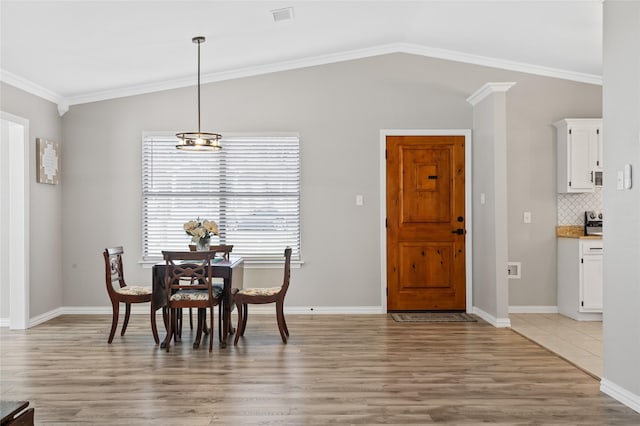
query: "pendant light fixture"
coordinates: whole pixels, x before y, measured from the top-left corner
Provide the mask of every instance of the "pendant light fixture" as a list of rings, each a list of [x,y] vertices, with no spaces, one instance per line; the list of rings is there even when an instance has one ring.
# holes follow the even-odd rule
[[[217,151],[222,149],[220,143],[221,135],[216,133],[201,132],[200,127],[200,72],[200,44],[206,40],[204,36],[193,37],[192,42],[198,44],[198,132],[191,132],[177,133],[176,136],[178,139],[178,145],[175,147],[180,150],[203,152]]]

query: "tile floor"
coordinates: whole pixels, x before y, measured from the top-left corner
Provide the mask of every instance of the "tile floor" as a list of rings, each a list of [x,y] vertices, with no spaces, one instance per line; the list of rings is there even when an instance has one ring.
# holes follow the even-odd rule
[[[559,314],[510,314],[511,326],[513,330],[555,353],[598,379],[602,376],[603,365],[602,358],[602,322],[596,321],[577,321]]]

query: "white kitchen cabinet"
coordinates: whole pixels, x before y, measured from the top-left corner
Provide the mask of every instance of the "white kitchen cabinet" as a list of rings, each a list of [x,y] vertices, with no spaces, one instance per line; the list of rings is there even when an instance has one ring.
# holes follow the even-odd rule
[[[602,148],[602,119],[564,119],[553,124],[557,129],[557,192],[562,193],[574,193],[593,192],[595,188],[595,172],[602,171],[603,167]]]
[[[602,320],[603,292],[603,277],[602,260],[603,244],[601,239],[562,238],[558,238],[558,271],[557,276],[558,284],[558,307],[559,313],[577,320]]]

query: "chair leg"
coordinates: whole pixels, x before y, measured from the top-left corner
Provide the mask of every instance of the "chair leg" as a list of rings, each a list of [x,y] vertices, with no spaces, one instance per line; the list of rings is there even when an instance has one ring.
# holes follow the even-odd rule
[[[167,307],[168,311],[167,331],[167,335],[163,344],[167,352],[169,351],[170,343],[173,333],[173,329],[174,315],[173,311],[175,311],[175,309],[168,309]]]
[[[214,317],[213,306],[210,306],[210,328],[211,332],[209,336],[209,352],[212,352],[213,342],[212,344],[214,335],[213,332],[214,328]],[[202,311],[206,312],[206,308]],[[206,324],[206,320],[202,322]]]
[[[152,331],[153,336],[156,344],[159,344],[159,338],[157,329],[156,318],[156,311],[155,307],[153,303],[150,304],[151,308],[151,312],[150,315]]]
[[[190,329],[193,330],[193,323],[192,312],[192,308],[189,308],[189,315]]]
[[[169,321],[168,314],[168,308],[165,306],[162,307],[163,322],[166,330],[168,327],[168,319]]]
[[[176,341],[181,338],[182,327],[183,321],[183,312],[182,308],[178,308],[174,311],[176,311],[174,327],[176,336]]]
[[[206,317],[206,307],[203,311],[202,316],[203,314],[203,319],[202,330],[204,334],[208,336],[209,334],[209,328],[207,324]]]
[[[283,303],[280,301],[276,301],[276,314],[278,326],[284,344],[288,343],[287,342],[287,335],[285,331],[286,326],[284,318],[283,309]]]
[[[218,304],[218,313],[219,333],[219,341],[222,346],[223,343],[223,326],[224,328],[223,319],[223,309],[222,304]],[[213,332],[210,337],[213,338]]]
[[[197,327],[196,336],[195,340],[193,344],[193,348],[196,349],[199,347],[201,340],[202,335],[202,331],[205,326],[206,321],[206,317],[204,314],[203,309],[198,308],[197,311]],[[189,308],[190,310],[190,316],[191,314],[191,309],[193,308]]]
[[[125,316],[123,326],[121,332],[121,336],[124,336],[130,317],[131,305],[130,303],[126,303],[125,306],[126,306],[125,311]]]
[[[245,303],[243,305],[243,314],[242,329],[240,334],[243,336],[245,332],[248,318],[248,305],[249,304]]]
[[[112,301],[112,312],[113,310],[112,319],[112,324],[108,341],[109,345],[112,341],[114,337],[117,326],[118,319],[119,315],[119,302]]]
[[[237,345],[239,338],[240,337],[242,333],[243,312],[243,308],[241,303],[236,303],[237,310],[238,312],[238,316],[236,334],[234,340],[234,345]]]
[[[289,332],[285,319],[284,314],[282,317],[283,326],[286,336],[289,337]]]

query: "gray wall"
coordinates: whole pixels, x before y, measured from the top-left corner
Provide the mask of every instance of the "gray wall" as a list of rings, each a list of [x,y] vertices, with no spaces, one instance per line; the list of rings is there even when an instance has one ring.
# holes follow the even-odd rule
[[[568,84],[563,80],[545,79],[544,84],[525,84],[521,80],[507,92],[507,168],[509,261],[522,262],[521,280],[509,280],[509,305],[514,306],[556,306],[556,240],[555,225],[557,220],[556,165],[556,133],[552,123],[564,118],[589,118],[602,117],[602,87],[580,83]],[[532,222],[528,224],[523,223],[523,214],[526,210],[532,213]]]
[[[380,196],[378,151],[380,129],[472,129],[472,108],[465,99],[488,81],[517,81],[508,98],[508,146],[509,176],[525,174],[509,187],[509,215],[525,208],[534,211],[534,225],[548,235],[555,235],[555,155],[551,123],[561,118],[587,113],[599,116],[602,87],[550,78],[404,54],[395,54],[203,85],[202,90],[203,130],[228,132],[299,132],[301,139],[302,196],[302,253],[305,264],[292,272],[292,284],[287,302],[288,307],[377,306],[381,304],[379,253]],[[125,271],[129,280],[149,284],[151,272],[136,263],[140,256],[140,148],[142,131],[191,130],[196,123],[196,93],[193,87],[75,106],[63,117],[64,148],[63,267],[66,306],[107,306],[100,253],[106,245],[123,244],[127,254]],[[525,305],[555,305],[555,239],[509,238],[509,251],[517,253],[525,274],[519,285],[511,287],[511,300]],[[282,279],[280,270],[251,270],[245,275],[248,285],[267,285]],[[364,194],[365,206],[355,207],[355,194]],[[512,152],[511,145],[531,154],[523,156]],[[533,274],[536,268],[554,272]],[[536,197],[536,208],[531,207],[531,198]],[[343,256],[334,247],[342,247]]]
[[[604,369],[602,384],[603,391],[620,396],[621,391],[626,391],[627,401],[633,399],[635,409],[640,412],[640,370],[638,363],[640,356],[640,139],[640,2],[620,1],[606,1],[604,5],[604,61],[603,76],[605,88],[604,94],[603,139],[605,167],[604,210],[606,217],[604,241],[604,310],[603,323]],[[616,189],[616,174],[626,163],[633,166],[633,188],[621,191]]]
[[[29,163],[30,219],[29,223],[30,231],[29,251],[30,267],[30,300],[29,311],[32,318],[54,310],[63,306],[62,253],[62,198],[63,186],[66,179],[64,174],[65,166],[64,153],[61,157],[61,173],[60,184],[54,185],[36,183],[36,170],[35,166],[36,150],[36,138],[46,138],[60,143],[63,152],[64,146],[61,135],[61,121],[55,104],[0,82],[0,110],[7,113],[29,120]],[[6,304],[2,303],[0,318],[9,318],[9,313]],[[3,282],[3,286],[8,286],[8,282]],[[1,197],[7,197],[4,192]]]

